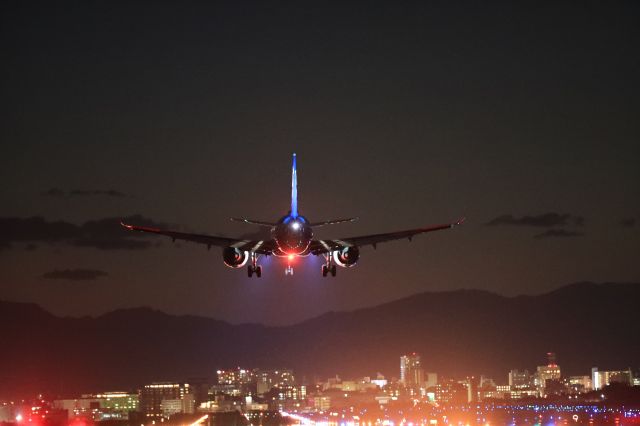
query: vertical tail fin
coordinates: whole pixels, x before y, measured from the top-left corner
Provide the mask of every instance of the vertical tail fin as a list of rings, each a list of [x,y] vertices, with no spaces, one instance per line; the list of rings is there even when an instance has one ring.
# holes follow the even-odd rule
[[[297,198],[297,182],[296,159],[296,155],[294,152],[293,156],[292,171],[292,178],[291,201],[291,213],[290,213],[292,217],[298,217]]]

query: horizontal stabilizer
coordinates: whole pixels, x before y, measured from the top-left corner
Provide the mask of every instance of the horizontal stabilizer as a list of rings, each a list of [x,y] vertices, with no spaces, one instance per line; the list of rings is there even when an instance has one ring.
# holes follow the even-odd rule
[[[231,218],[230,217],[231,221],[242,222],[254,225],[262,226],[267,227],[272,227],[276,225],[276,223],[267,222],[249,219],[243,218]]]
[[[353,218],[336,219],[319,222],[309,224],[313,227],[318,227],[327,225],[331,225],[349,222],[353,222],[359,219],[357,216]]]

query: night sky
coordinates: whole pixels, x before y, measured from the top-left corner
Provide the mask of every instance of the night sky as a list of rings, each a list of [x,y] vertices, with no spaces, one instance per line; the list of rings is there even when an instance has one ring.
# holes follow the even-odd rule
[[[97,315],[120,307],[149,306],[172,313],[205,315],[233,322],[292,323],[333,310],[348,310],[394,300],[417,292],[477,288],[509,295],[542,293],[574,281],[640,281],[640,2],[337,2],[14,2],[3,2],[0,11],[0,108],[0,300],[34,302],[59,315]],[[291,153],[298,152],[299,211],[313,221],[359,215],[361,221],[316,230],[319,237],[336,238],[413,228],[468,217],[464,227],[363,249],[357,267],[339,270],[336,279],[320,277],[321,257],[295,261],[295,277],[284,277],[284,263],[272,258],[263,261],[263,279],[248,279],[245,271],[224,267],[220,250],[163,238],[128,234],[117,225],[122,217],[136,224],[161,224],[185,231],[237,236],[255,234],[257,228],[228,221],[231,215],[271,221],[288,212]]]

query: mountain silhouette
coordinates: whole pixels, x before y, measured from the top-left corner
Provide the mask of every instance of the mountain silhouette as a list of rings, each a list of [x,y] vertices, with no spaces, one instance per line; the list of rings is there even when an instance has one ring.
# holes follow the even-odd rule
[[[193,377],[212,378],[219,368],[293,368],[298,378],[310,379],[338,374],[344,377],[371,375],[381,372],[390,378],[399,376],[399,356],[409,352],[420,352],[424,369],[441,375],[458,376],[485,374],[506,383],[507,372],[512,368],[535,370],[535,366],[544,364],[546,352],[555,351],[564,375],[589,374],[593,365],[605,370],[637,367],[640,359],[637,312],[640,295],[640,284],[608,284],[576,283],[542,295],[507,297],[480,290],[466,290],[422,293],[373,307],[346,312],[330,312],[291,326],[271,327],[255,324],[235,325],[206,317],[169,315],[149,308],[122,309],[96,317],[71,318],[54,316],[34,304],[0,301],[0,391],[12,396],[17,393],[44,392],[62,395],[80,392],[135,388],[154,380],[187,380]]]

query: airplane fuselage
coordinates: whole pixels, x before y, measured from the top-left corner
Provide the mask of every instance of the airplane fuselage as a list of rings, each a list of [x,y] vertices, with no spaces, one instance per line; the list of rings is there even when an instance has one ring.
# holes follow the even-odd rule
[[[300,255],[305,254],[313,238],[313,231],[307,219],[300,215],[294,216],[290,214],[281,218],[272,229],[272,235],[278,246],[281,255]]]

